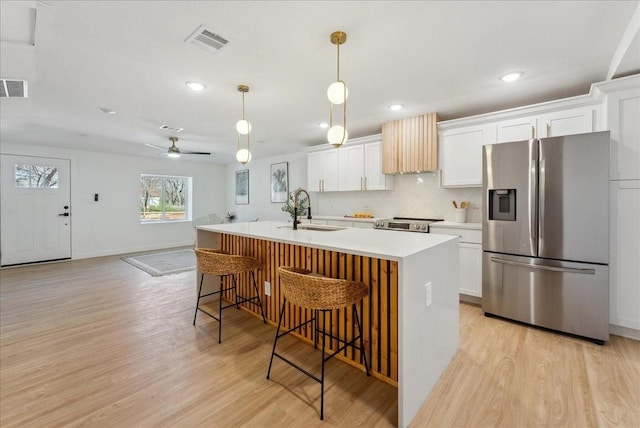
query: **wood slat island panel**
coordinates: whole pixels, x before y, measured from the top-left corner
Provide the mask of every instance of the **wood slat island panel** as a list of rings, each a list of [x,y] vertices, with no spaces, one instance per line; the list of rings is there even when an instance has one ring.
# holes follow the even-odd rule
[[[316,273],[330,277],[361,281],[369,286],[369,296],[360,303],[359,312],[362,319],[365,347],[373,375],[397,387],[398,373],[398,309],[398,262],[322,249],[227,234],[220,234],[220,248],[228,253],[256,257],[264,267],[258,271],[256,277],[267,320],[270,324],[277,325],[280,307],[283,298],[276,269],[280,266],[292,266],[304,268]],[[327,316],[327,325],[330,325],[332,334],[341,337],[352,338],[355,332],[355,321],[349,308],[331,311]],[[295,324],[305,321],[311,316],[311,311],[287,303],[282,328],[289,328]],[[364,371],[359,350],[347,348],[338,355],[340,359],[360,368]],[[247,296],[254,294],[248,273],[239,275],[238,285],[240,294]],[[312,327],[308,325],[294,335],[311,344],[313,343]],[[242,307],[259,316],[259,308],[246,302]],[[265,296],[264,290],[265,281],[271,282],[271,296]],[[337,349],[337,341],[331,339],[330,344],[331,349]],[[231,300],[234,296],[226,294],[225,298]]]
[[[375,229],[345,228],[329,231],[303,229],[293,230],[291,223],[272,221],[250,222],[199,226],[197,232],[198,247],[221,248],[232,253],[257,257],[265,266],[258,274],[260,293],[264,293],[263,286],[265,279],[271,282],[271,296],[263,296],[269,323],[275,325],[278,320],[279,304],[282,300],[277,274],[277,266],[288,265],[306,268],[320,274],[337,278],[360,280],[369,286],[370,294],[362,303],[360,308],[363,319],[366,348],[373,376],[397,387],[398,397],[398,426],[407,427],[455,353],[458,345],[458,241],[454,236],[423,233],[398,233]],[[353,338],[354,328],[352,317],[348,310],[332,311],[328,318],[333,333]],[[307,310],[289,305],[285,311],[284,326],[290,326],[311,316]],[[358,351],[346,350],[339,353],[342,360],[363,371]],[[299,332],[299,339],[310,344],[312,336],[308,328]],[[245,284],[242,292],[248,293],[247,274],[240,278]],[[205,287],[215,286],[214,277]],[[255,314],[255,308],[246,307],[247,311]]]

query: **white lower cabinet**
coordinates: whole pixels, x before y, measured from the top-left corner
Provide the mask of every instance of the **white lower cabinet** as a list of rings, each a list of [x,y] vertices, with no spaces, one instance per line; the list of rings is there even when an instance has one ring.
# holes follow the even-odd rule
[[[478,243],[472,243],[460,242],[459,255],[460,264],[459,287],[460,293],[477,297],[482,297],[482,245]]]
[[[445,222],[430,226],[430,233],[459,236],[459,294],[481,298],[482,296],[482,245],[481,243],[482,233],[480,224],[473,224],[463,225],[450,222]]]
[[[616,325],[640,331],[640,180],[610,181],[611,214],[610,219],[611,246],[610,251],[610,323]]]
[[[348,218],[341,219],[337,215],[336,218],[332,218],[328,219],[327,218],[319,219],[313,218],[310,223],[316,224],[329,225],[345,227],[367,228],[374,229],[374,221],[354,221]]]

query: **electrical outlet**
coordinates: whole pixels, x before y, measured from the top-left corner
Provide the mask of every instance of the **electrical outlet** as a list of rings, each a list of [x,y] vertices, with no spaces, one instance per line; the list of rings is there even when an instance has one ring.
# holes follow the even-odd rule
[[[271,296],[271,284],[269,281],[265,281],[264,284],[264,291],[266,296]]]
[[[428,307],[432,304],[432,284],[433,283],[429,282],[425,284],[425,306]]]

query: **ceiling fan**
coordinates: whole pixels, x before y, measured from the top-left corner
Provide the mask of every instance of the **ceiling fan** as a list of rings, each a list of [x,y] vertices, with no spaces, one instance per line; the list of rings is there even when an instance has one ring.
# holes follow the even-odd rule
[[[181,154],[185,154],[208,155],[212,154],[209,152],[200,152],[181,150],[176,146],[176,142],[178,141],[178,137],[168,137],[172,144],[168,149],[150,144],[145,144],[148,146],[160,150],[165,151],[167,156],[175,158],[180,157]]]

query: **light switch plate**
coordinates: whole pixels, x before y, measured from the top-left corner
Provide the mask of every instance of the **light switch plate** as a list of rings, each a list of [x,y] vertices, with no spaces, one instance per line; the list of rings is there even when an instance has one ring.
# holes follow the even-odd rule
[[[433,283],[429,282],[425,284],[425,306],[428,307],[432,304],[432,284]]]
[[[265,281],[264,284],[264,291],[266,296],[271,296],[271,284],[269,281]]]

